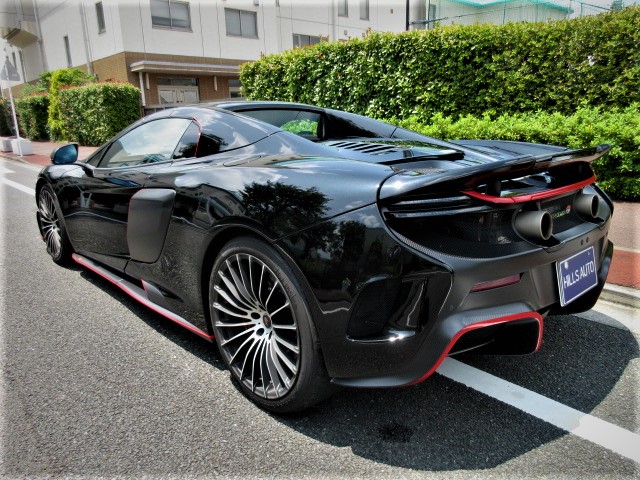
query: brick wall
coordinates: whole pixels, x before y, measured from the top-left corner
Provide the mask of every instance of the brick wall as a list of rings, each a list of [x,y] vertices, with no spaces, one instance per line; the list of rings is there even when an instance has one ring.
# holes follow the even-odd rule
[[[115,55],[98,60],[93,62],[93,70],[101,81],[111,79],[123,82],[128,82],[137,87],[141,86],[138,73],[129,71],[131,64],[142,60],[183,63],[231,65],[235,66],[240,65],[244,61],[224,59],[153,54],[148,54],[137,52],[122,52]],[[191,67],[171,67],[176,68],[180,71],[162,72],[148,72],[148,82],[149,86],[147,90],[146,71],[143,75],[143,84],[146,105],[159,105],[158,90],[156,81],[157,77],[186,77],[198,79],[199,95],[201,101],[229,98],[229,78],[237,79],[237,76],[225,76],[217,75],[217,91],[215,87],[214,75],[210,74],[194,73]]]

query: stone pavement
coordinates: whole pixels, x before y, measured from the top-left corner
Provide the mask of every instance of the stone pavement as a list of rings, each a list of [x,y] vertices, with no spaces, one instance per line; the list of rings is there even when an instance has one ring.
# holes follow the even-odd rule
[[[625,304],[640,309],[640,202],[614,202],[615,209],[609,237],[616,247],[603,298]],[[50,165],[50,153],[62,144],[51,142],[32,142],[32,148],[33,154],[21,157],[10,152],[0,152],[0,156],[42,166]],[[80,147],[80,159],[84,158],[95,151],[98,147]]]

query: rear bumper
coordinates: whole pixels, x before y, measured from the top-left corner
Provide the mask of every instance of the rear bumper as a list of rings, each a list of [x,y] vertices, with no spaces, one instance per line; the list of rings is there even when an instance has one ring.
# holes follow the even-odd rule
[[[504,354],[522,354],[536,352],[542,344],[544,325],[544,317],[546,313],[561,314],[573,313],[590,309],[598,299],[607,277],[613,252],[613,244],[607,241],[607,247],[601,259],[598,274],[599,281],[597,286],[565,307],[560,309],[557,298],[553,305],[542,305],[530,300],[526,302],[509,302],[510,298],[519,296],[517,291],[528,292],[532,285],[527,282],[523,285],[498,288],[489,295],[501,295],[506,302],[497,307],[465,309],[467,303],[479,303],[478,299],[463,303],[460,311],[448,315],[444,314],[438,318],[435,324],[417,348],[411,358],[400,364],[394,354],[403,348],[401,344],[406,341],[406,349],[411,350],[410,342],[417,342],[418,338],[413,337],[388,347],[386,352],[377,351],[377,355],[382,355],[387,365],[391,367],[384,374],[346,378],[333,378],[336,384],[353,387],[391,387],[417,384],[431,376],[446,357],[457,350],[477,347],[477,353]],[[545,279],[538,274],[538,281],[545,281],[555,282],[555,276],[549,274]]]
[[[414,384],[424,380],[434,373],[446,356],[461,350],[478,347],[478,353],[504,354],[526,354],[538,350],[542,342],[544,317],[548,314],[569,314],[588,310],[595,304],[604,286],[611,263],[613,244],[607,239],[608,223],[602,227],[597,227],[565,243],[561,249],[551,252],[541,249],[527,254],[509,258],[493,259],[489,262],[467,261],[463,259],[445,259],[453,271],[451,288],[436,319],[416,330],[414,335],[403,337],[381,344],[370,344],[353,339],[342,356],[343,360],[351,357],[353,362],[341,370],[349,376],[334,375],[333,383],[355,387],[394,387]],[[592,245],[597,254],[598,285],[564,307],[560,307],[556,268],[556,263]],[[492,278],[499,278],[516,273],[523,275],[519,283],[479,292],[470,292],[474,285]]]

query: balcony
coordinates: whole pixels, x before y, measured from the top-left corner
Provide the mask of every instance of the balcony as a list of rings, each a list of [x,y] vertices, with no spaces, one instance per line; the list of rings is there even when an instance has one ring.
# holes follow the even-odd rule
[[[24,48],[38,40],[37,32],[37,28],[34,15],[26,15],[22,13],[19,14],[9,8],[4,11],[0,12],[0,36],[10,44],[19,48]]]

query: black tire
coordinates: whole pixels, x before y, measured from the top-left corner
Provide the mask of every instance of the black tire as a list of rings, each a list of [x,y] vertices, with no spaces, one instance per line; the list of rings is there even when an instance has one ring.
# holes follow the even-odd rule
[[[325,369],[318,341],[305,295],[293,272],[275,249],[256,238],[240,237],[226,244],[213,265],[209,285],[209,305],[214,333],[223,359],[245,395],[262,408],[275,413],[298,412],[315,404],[334,392]]]
[[[46,245],[47,251],[55,263],[67,266],[72,263],[72,259],[73,249],[66,231],[65,227],[55,194],[49,185],[44,185],[40,190],[38,197],[38,202],[39,220],[42,237]]]

